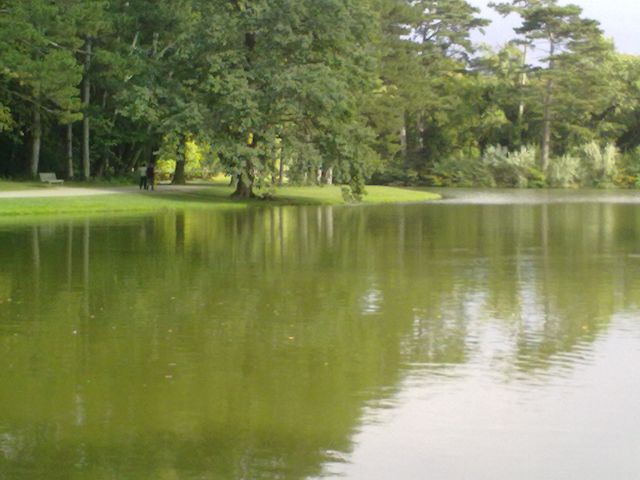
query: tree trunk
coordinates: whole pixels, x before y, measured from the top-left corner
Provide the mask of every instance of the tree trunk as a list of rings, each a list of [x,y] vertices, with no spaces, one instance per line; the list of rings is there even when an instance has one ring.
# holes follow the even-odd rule
[[[135,145],[131,145],[131,150],[133,150],[133,154],[130,157],[130,159],[127,166],[127,172],[131,172],[138,166],[139,160],[142,154],[143,147],[136,148]]]
[[[98,179],[102,179],[106,170],[107,166],[103,160],[98,166],[96,170],[95,169],[94,177]]]
[[[36,177],[39,170],[39,162],[41,145],[42,131],[41,114],[39,105],[34,105],[33,118],[32,141],[32,147],[30,163],[30,173],[32,177]]]
[[[251,161],[249,159],[246,166],[246,175],[237,175],[236,180],[236,188],[232,196],[234,198],[239,198],[243,199],[250,198],[255,198],[256,196],[253,190],[254,181],[253,170],[253,166]],[[252,146],[255,146],[255,140],[252,141]]]
[[[401,144],[400,150],[403,160],[405,160],[407,156],[407,130],[405,125],[403,125],[400,131],[400,146]]]
[[[422,113],[418,113],[416,121],[416,140],[418,152],[422,151],[425,144],[425,137],[424,118]]]
[[[109,162],[110,154],[108,143],[104,142],[103,144],[102,161],[100,165],[98,174],[98,178],[109,177],[110,171],[110,166]],[[106,112],[108,94],[105,90],[102,97],[102,110]]]
[[[185,137],[181,136],[179,140],[179,145],[177,149],[176,160],[176,164],[172,182],[173,185],[186,185],[185,170],[186,162],[187,142]]]
[[[254,178],[253,163],[252,159],[248,159],[246,163],[244,172],[236,176],[236,187],[232,197],[243,199],[256,197],[253,191]],[[245,59],[246,63],[245,70],[250,71],[255,51],[256,41],[256,33],[253,31],[244,32]],[[244,12],[246,7],[250,3],[238,0],[230,0],[235,9],[240,12]],[[252,132],[247,143],[250,147],[255,149],[257,145],[256,135]],[[251,75],[247,78],[251,79]]]
[[[522,61],[521,65],[522,71],[520,79],[520,86],[521,90],[520,95],[520,99],[518,111],[518,123],[521,124],[524,116],[525,106],[523,96],[523,90],[527,83],[527,75],[525,71],[526,65],[527,51],[528,51],[526,42],[523,46],[523,50]]]
[[[73,130],[72,123],[68,123],[67,126],[67,179],[73,179],[74,175],[73,156]]]
[[[552,109],[553,95],[553,90],[554,84],[552,75],[547,80],[545,91],[543,105],[543,130],[541,146],[541,162],[540,166],[542,171],[546,173],[549,165],[552,123],[553,115]],[[555,43],[550,39],[550,44],[549,55],[550,59],[549,64],[549,74],[553,75],[554,62],[553,57],[555,49]]]
[[[541,147],[541,170],[546,173],[549,165],[551,134],[552,112],[551,112],[553,80],[549,80],[547,83],[544,102],[543,117],[543,131]]]
[[[278,183],[277,164],[280,160],[274,155],[271,167],[271,184],[275,186]]]
[[[517,136],[515,143],[521,149],[523,145],[524,121],[525,108],[524,91],[528,80],[526,70],[526,64],[528,49],[528,44],[524,42],[523,47],[521,69],[521,74],[519,82],[519,86],[520,90],[519,95],[520,97],[518,109],[518,114],[515,133]]]
[[[185,172],[185,160],[177,160],[173,177],[172,182],[173,185],[186,185]]]
[[[325,185],[332,185],[333,183],[333,176],[332,167],[322,168],[322,176],[321,183]]]
[[[256,197],[252,189],[253,187],[251,179],[247,180],[241,174],[237,178],[236,189],[231,197],[243,199],[254,198]]]
[[[406,168],[413,166],[415,154],[419,150],[417,142],[417,133],[414,127],[415,123],[413,120],[413,116],[410,112],[406,111],[404,113],[404,124],[403,128],[404,136],[404,156],[403,161],[405,169]]]
[[[281,187],[283,185],[284,171],[284,163],[285,159],[284,152],[284,145],[281,149],[279,162],[278,183]]]
[[[115,167],[115,174],[118,176],[125,176],[128,172],[124,163],[124,155],[127,148],[126,144],[120,144],[117,149]]]
[[[90,83],[89,72],[91,60],[92,42],[91,38],[87,38],[85,44],[84,76],[83,83],[83,105],[84,109],[83,116],[83,147],[82,151],[83,167],[83,175],[85,180],[90,178],[91,173],[90,164],[90,126],[89,113],[88,109],[90,104]]]

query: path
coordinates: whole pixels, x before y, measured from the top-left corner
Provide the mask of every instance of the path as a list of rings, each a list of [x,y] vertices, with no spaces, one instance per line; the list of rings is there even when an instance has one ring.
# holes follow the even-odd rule
[[[0,192],[0,199],[7,198],[41,198],[66,197],[91,196],[121,194],[126,193],[153,194],[154,192],[141,191],[137,186],[113,187],[98,187],[92,188],[76,187],[54,186],[49,188],[26,190],[21,190]],[[156,192],[182,192],[186,190],[193,190],[207,187],[206,185],[202,186],[196,185],[181,186],[171,185],[160,185],[156,187]]]

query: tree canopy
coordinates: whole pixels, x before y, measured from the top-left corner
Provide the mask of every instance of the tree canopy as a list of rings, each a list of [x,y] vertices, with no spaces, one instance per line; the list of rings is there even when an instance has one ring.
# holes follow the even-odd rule
[[[187,168],[189,144],[205,153],[206,173],[225,173],[234,180],[236,196],[246,197],[276,182],[336,182],[348,184],[356,196],[363,193],[365,181],[437,184],[500,184],[505,176],[496,175],[496,161],[531,186],[565,182],[557,177],[585,178],[585,145],[614,146],[620,181],[635,183],[640,167],[637,105],[639,97],[639,58],[618,54],[594,21],[583,17],[580,7],[559,5],[556,0],[515,0],[492,5],[500,13],[520,16],[512,41],[497,49],[472,43],[471,34],[489,24],[466,0],[186,0],[92,1],[2,0],[0,4],[0,176],[34,176],[40,171],[53,171],[68,178],[131,175],[139,165],[160,159],[171,159],[173,183],[181,183],[195,171]],[[534,153],[536,161],[515,160],[523,149]],[[512,154],[495,159],[500,148]]]

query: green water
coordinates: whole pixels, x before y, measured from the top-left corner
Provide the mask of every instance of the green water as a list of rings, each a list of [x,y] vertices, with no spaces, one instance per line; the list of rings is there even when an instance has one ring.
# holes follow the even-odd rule
[[[0,479],[210,479],[301,478],[568,479],[635,478],[640,468],[640,211],[635,198],[581,197],[569,203],[533,193],[510,205],[508,196],[475,203],[469,198],[429,205],[297,208],[220,212],[187,211],[140,218],[62,221],[0,228]]]

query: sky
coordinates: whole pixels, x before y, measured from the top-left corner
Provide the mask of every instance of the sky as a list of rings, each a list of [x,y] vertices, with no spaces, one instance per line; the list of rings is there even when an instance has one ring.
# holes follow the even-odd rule
[[[560,4],[576,4],[583,8],[583,17],[598,20],[607,37],[612,38],[618,51],[624,53],[640,55],[640,37],[638,30],[640,30],[640,0],[561,0]],[[486,6],[491,0],[467,0],[473,5],[482,9],[482,17],[492,20],[492,24],[485,29],[486,35],[474,34],[474,40],[496,46],[503,44],[514,37],[513,27],[518,25],[517,17],[512,16],[505,19]]]

